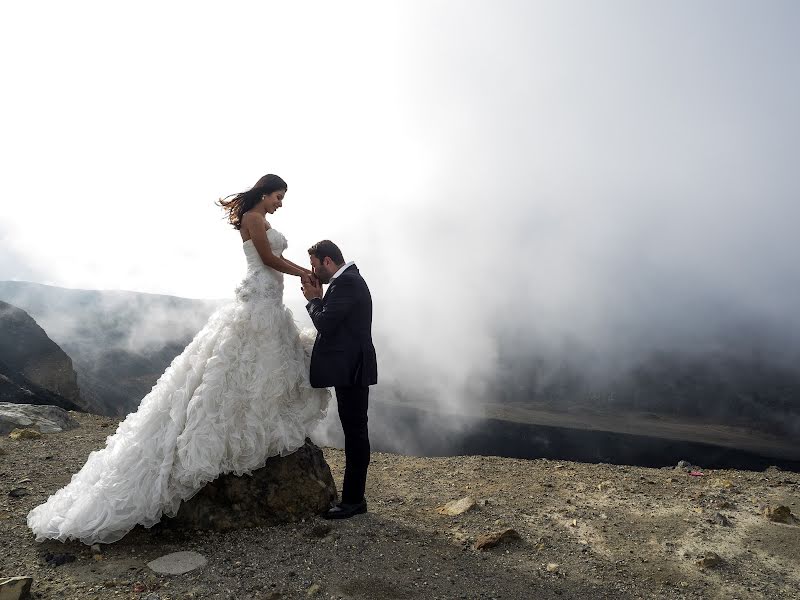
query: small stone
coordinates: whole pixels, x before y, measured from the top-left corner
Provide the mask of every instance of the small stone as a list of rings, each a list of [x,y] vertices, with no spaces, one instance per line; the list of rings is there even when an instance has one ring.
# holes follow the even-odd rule
[[[436,509],[439,514],[450,516],[457,516],[465,513],[470,510],[476,505],[476,501],[471,497],[468,496],[457,500],[452,501]]]
[[[688,461],[684,460],[680,460],[677,464],[675,468],[678,469],[688,469],[692,467],[692,464]]]
[[[18,428],[11,431],[8,437],[15,440],[26,439],[38,439],[42,437],[42,435],[39,431],[32,429],[25,428],[21,429]]]
[[[786,506],[779,506],[775,508],[770,507],[764,508],[764,515],[771,521],[781,523],[789,524],[796,520],[792,514],[790,508]]]
[[[54,567],[60,566],[74,561],[76,560],[76,556],[72,554],[66,553],[53,553],[48,551],[43,554],[42,557],[46,563]]]
[[[197,552],[189,551],[181,551],[162,556],[148,563],[147,566],[156,573],[178,575],[189,572],[205,565],[207,561],[205,557]]]
[[[550,562],[551,563],[547,563],[546,568],[547,572],[556,572],[558,569],[559,565],[558,563]]]
[[[12,488],[8,493],[8,495],[13,498],[19,498],[28,495],[28,490],[23,487]]]
[[[600,483],[597,486],[598,491],[604,491],[609,489],[613,487],[613,485],[611,481],[604,481]]]
[[[0,579],[0,600],[21,600],[29,597],[29,595],[33,580],[31,577],[11,577]]]
[[[473,547],[477,550],[483,550],[497,546],[502,541],[506,541],[514,539],[519,539],[519,535],[517,531],[512,528],[506,528],[506,529],[482,535],[478,537]]]
[[[100,544],[93,544],[90,549],[91,549],[92,554],[97,555],[101,554],[102,550]]]
[[[317,523],[311,528],[310,533],[311,536],[317,538],[323,538],[331,532],[332,528],[330,524],[326,523]]]
[[[727,527],[731,526],[730,520],[726,516],[718,512],[714,514],[712,522]]]
[[[711,568],[716,567],[722,564],[722,560],[720,556],[713,552],[706,552],[699,558],[695,562],[699,567],[704,568]]]
[[[320,585],[316,583],[314,583],[306,590],[306,594],[309,598],[310,597],[314,596],[320,593],[322,589]]]

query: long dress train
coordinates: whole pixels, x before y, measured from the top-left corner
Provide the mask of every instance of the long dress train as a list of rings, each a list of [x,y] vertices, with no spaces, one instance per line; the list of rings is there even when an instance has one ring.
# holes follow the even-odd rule
[[[225,473],[245,474],[263,466],[268,457],[290,454],[302,445],[310,430],[324,417],[330,395],[327,389],[312,389],[308,381],[309,353],[290,312],[283,303],[283,275],[263,264],[251,240],[243,244],[248,268],[246,276],[236,290],[235,299],[215,312],[189,345],[174,360],[140,404],[107,439],[105,448],[91,453],[85,464],[66,486],[28,513],[28,525],[38,539],[78,539],[87,544],[114,542],[138,524],[151,527],[164,515],[175,516],[181,502],[190,498],[208,482]],[[287,246],[285,237],[272,228],[267,233],[273,252],[279,256]]]

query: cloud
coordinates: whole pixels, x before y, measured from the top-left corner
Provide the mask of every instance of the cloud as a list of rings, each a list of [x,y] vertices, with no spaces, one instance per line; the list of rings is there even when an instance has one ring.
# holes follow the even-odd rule
[[[508,355],[567,357],[583,372],[623,372],[657,350],[714,351],[721,346],[762,350],[779,362],[798,356],[800,273],[793,246],[800,212],[796,165],[800,163],[800,79],[792,59],[800,50],[792,25],[799,15],[794,3],[774,3],[768,13],[746,2],[710,2],[695,6],[509,2],[493,3],[405,3],[385,10],[347,3],[311,17],[306,11],[193,13],[193,28],[177,27],[180,15],[169,13],[152,26],[147,11],[132,17],[154,36],[142,54],[137,40],[108,33],[104,58],[120,64],[110,84],[97,88],[84,60],[69,63],[85,89],[60,82],[74,93],[68,105],[81,119],[50,112],[44,93],[27,120],[50,128],[51,142],[40,155],[8,151],[16,168],[6,195],[18,195],[35,181],[36,159],[53,168],[45,181],[58,180],[63,196],[43,196],[41,203],[50,218],[19,243],[17,252],[43,272],[30,278],[97,288],[125,288],[196,297],[228,297],[244,271],[238,237],[223,224],[212,200],[250,185],[265,171],[279,172],[289,183],[286,205],[271,222],[290,239],[289,258],[302,264],[307,246],[323,237],[338,241],[348,259],[356,259],[372,290],[383,393],[458,411],[463,404],[483,401]],[[92,31],[64,27],[79,46],[65,44],[64,59],[93,53]],[[287,281],[287,299],[299,320],[305,319],[297,284]],[[31,59],[31,66],[45,68],[53,47],[44,46]],[[79,128],[90,144],[68,152]],[[282,23],[265,31],[264,22]]]
[[[0,252],[0,280],[40,280],[44,278],[44,272],[31,263],[25,255],[17,250],[15,237],[19,234],[11,230],[12,229],[0,221],[0,248],[2,248],[2,252]]]

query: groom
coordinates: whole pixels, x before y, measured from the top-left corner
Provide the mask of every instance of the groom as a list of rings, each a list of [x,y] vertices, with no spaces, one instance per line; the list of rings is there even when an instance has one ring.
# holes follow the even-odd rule
[[[322,240],[308,250],[313,273],[317,279],[309,277],[303,280],[302,292],[308,301],[307,310],[317,330],[317,335],[311,358],[310,383],[314,388],[335,387],[338,411],[345,437],[345,470],[341,502],[327,511],[323,516],[329,519],[342,519],[366,512],[365,485],[370,456],[367,420],[369,386],[377,383],[377,361],[371,335],[372,299],[366,283],[352,261],[346,263],[339,248],[330,240]],[[322,287],[325,283],[330,284],[323,297]]]

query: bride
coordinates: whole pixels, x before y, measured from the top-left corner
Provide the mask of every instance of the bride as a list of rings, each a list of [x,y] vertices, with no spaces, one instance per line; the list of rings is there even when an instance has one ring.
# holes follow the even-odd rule
[[[38,541],[77,539],[87,544],[116,542],[138,524],[150,528],[165,514],[173,517],[181,504],[222,473],[242,474],[262,467],[269,456],[290,454],[302,445],[311,428],[324,417],[329,397],[328,389],[313,389],[308,382],[309,358],[290,310],[283,304],[283,274],[309,279],[311,272],[282,257],[287,240],[267,222],[266,216],[281,208],[288,186],[277,174],[262,177],[249,191],[218,201],[227,212],[229,221],[241,234],[248,272],[236,290],[234,300],[218,310],[182,353],[175,358],[134,412],[128,415],[102,449],[91,453],[82,469],[65,486],[28,514],[27,523]]]

